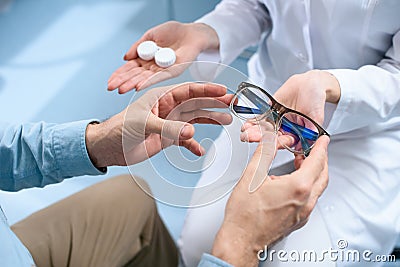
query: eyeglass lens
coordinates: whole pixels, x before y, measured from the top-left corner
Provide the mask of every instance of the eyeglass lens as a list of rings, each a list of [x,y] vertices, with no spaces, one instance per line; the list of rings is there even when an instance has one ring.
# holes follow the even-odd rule
[[[237,93],[232,103],[234,103],[232,106],[235,115],[245,120],[255,120],[264,119],[269,117],[279,125],[279,132],[292,137],[293,141],[291,145],[283,144],[289,150],[296,153],[308,153],[309,151],[315,143],[319,135],[318,130],[315,124],[305,117],[299,114],[290,112],[284,114],[278,122],[278,113],[272,109],[272,100],[259,89],[251,87],[245,87]]]

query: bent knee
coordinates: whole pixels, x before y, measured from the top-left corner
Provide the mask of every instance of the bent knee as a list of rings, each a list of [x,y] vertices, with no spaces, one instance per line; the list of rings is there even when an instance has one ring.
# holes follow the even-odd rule
[[[141,178],[132,176],[128,174],[126,175],[119,175],[106,180],[94,185],[84,193],[88,195],[86,199],[90,198],[93,205],[97,207],[101,206],[103,210],[107,210],[107,212],[116,216],[125,215],[133,215],[131,217],[135,217],[139,215],[142,217],[148,217],[156,211],[156,205],[154,200],[151,196],[149,187],[145,181]]]
[[[144,207],[153,208],[155,207],[155,202],[151,194],[150,188],[146,181],[140,177],[127,174],[110,178],[109,180],[105,181],[107,189],[107,191],[112,192],[115,197],[115,199],[120,205],[124,203],[128,205],[139,204]]]

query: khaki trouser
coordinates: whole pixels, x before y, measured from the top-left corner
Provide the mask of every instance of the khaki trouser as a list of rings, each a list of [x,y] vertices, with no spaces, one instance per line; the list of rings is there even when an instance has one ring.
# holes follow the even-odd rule
[[[158,214],[154,200],[143,192],[133,179],[128,175],[112,178],[94,185],[31,215],[22,221],[13,225],[12,229],[31,253],[38,267],[53,266],[58,267],[71,266],[87,267],[94,266],[98,267],[129,266],[178,266],[178,253],[174,243]]]

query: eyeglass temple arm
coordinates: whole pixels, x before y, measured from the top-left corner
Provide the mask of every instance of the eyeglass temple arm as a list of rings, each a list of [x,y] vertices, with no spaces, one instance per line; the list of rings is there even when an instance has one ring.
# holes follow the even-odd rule
[[[288,131],[292,133],[295,132],[295,134],[299,137],[304,153],[305,156],[309,156],[308,155],[310,148],[309,144],[308,143],[305,139],[302,133],[301,129],[299,129],[299,127],[309,130],[295,123],[293,123],[289,121],[285,118],[283,118],[282,121],[282,128],[286,131]],[[286,126],[285,124],[285,119],[287,124]]]
[[[298,129],[303,137],[309,140],[313,141],[317,140],[319,134],[305,127],[295,123],[291,122],[285,118],[283,118],[282,125],[285,131],[289,132],[293,134],[297,134],[299,133],[291,129],[294,128],[294,127]],[[260,115],[266,113],[258,109],[246,107],[235,105],[233,105],[233,108],[236,113],[247,114],[251,114]]]

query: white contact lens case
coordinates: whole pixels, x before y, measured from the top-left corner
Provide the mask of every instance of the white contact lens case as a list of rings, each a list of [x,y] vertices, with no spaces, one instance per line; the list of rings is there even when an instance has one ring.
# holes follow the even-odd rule
[[[153,59],[155,55],[159,48],[154,41],[146,41],[139,44],[139,45],[137,48],[137,52],[139,57],[144,60],[148,61]]]
[[[166,68],[174,64],[176,60],[176,56],[174,50],[173,50],[170,48],[161,48],[156,52],[155,57],[155,61],[158,66],[164,68]]]
[[[146,61],[155,60],[155,62],[159,67],[166,68],[174,64],[176,60],[176,56],[174,50],[170,48],[162,48],[158,47],[156,43],[152,41],[145,41],[140,44],[137,48],[137,52],[139,57],[144,60]]]

